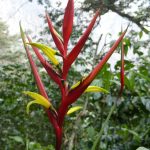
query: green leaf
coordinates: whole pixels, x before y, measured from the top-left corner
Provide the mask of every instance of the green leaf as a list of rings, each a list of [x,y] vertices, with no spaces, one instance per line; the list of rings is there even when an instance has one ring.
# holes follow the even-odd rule
[[[135,75],[132,71],[129,75],[129,77],[125,76],[125,84],[129,90],[133,92],[134,91],[135,81]]]
[[[135,150],[150,150],[144,147],[140,147]]]
[[[24,144],[23,138],[19,136],[10,136],[8,137],[16,142]]]
[[[128,78],[128,77],[125,76],[125,84],[129,90],[131,89],[130,86],[130,82]]]
[[[150,112],[150,102],[148,97],[141,97],[142,104],[144,105],[146,109]]]
[[[149,77],[142,74],[141,73],[137,73],[137,75],[138,75],[147,81],[150,82],[150,78]]]
[[[130,47],[131,45],[130,39],[128,38],[124,38],[123,40],[124,44]]]
[[[146,33],[144,34],[149,34],[150,31],[145,28],[142,30]]]
[[[126,128],[121,128],[122,131],[126,131],[131,134],[132,134],[139,139],[140,139],[140,136],[138,135],[139,134],[134,131]]]
[[[125,38],[123,39],[124,47],[124,53],[126,57],[127,55],[129,47],[131,47],[131,43],[129,38]]]
[[[140,39],[141,39],[143,35],[143,31],[140,31],[139,34]]]
[[[134,66],[134,62],[128,60],[124,60],[125,66],[124,65],[125,70],[131,70]],[[116,71],[118,69],[119,70],[120,69],[121,61],[120,60],[118,61],[117,62],[115,66]]]
[[[132,91],[134,89],[135,81],[135,74],[132,72],[130,76],[130,84]]]
[[[87,132],[89,137],[93,140],[95,136],[96,132],[94,127],[91,126],[87,128]]]

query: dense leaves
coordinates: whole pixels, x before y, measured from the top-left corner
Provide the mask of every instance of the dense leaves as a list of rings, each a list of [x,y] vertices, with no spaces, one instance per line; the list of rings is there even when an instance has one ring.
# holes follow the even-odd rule
[[[0,118],[1,122],[1,135],[2,137],[0,141],[1,147],[10,149],[15,147],[21,149],[27,146],[27,141],[31,144],[32,149],[36,149],[39,147],[38,144],[46,146],[50,140],[54,140],[53,133],[48,123],[47,125],[48,120],[41,114],[45,112],[35,106],[30,118],[27,116],[25,110],[27,102],[23,96],[22,91],[26,90],[35,91],[35,84],[33,78],[27,68],[20,65],[10,65],[8,66],[1,66],[0,73],[1,80],[0,81],[1,88],[0,93],[1,97],[0,101],[1,105],[0,110],[1,114]],[[106,129],[102,137],[101,146],[102,149],[117,149],[121,150],[126,149],[126,150],[135,149],[142,145],[146,147],[150,147],[149,143],[150,137],[149,138],[150,128],[149,130],[150,122],[149,118],[150,110],[149,99],[150,91],[147,90],[149,86],[149,82],[140,76],[136,76],[135,78],[131,78],[131,72],[129,68],[126,72],[129,83],[126,83],[126,87],[122,97],[124,97],[118,104],[117,108],[114,113],[110,121],[109,125]],[[103,121],[106,117],[109,111],[113,101],[119,89],[119,85],[115,84],[119,81],[117,71],[112,73],[109,68],[109,65],[105,65],[107,66],[103,70],[104,72],[99,75],[96,80],[93,84],[102,86],[107,87],[111,93],[111,95],[106,96],[103,94],[94,93],[96,94],[89,94],[87,98],[85,95],[79,100],[78,105],[84,105],[85,101],[88,100],[88,104],[86,109],[79,119],[79,123],[76,127],[80,126],[77,132],[72,130],[72,127],[76,124],[72,123],[76,120],[76,115],[81,114],[78,112],[67,117],[66,128],[67,132],[65,140],[69,142],[70,140],[70,135],[76,132],[74,144],[77,149],[91,149],[92,144],[96,137]],[[146,67],[143,68],[140,64],[139,68],[135,68],[134,71],[136,73],[138,69],[141,72],[145,72],[145,76],[149,73]],[[103,79],[105,76],[104,71],[110,74],[109,79],[113,79],[109,84]],[[49,91],[50,96],[54,98],[58,95],[56,93],[52,93],[53,90],[57,91],[57,88]],[[45,85],[49,85],[49,79],[45,77],[45,73],[42,73],[44,80]],[[134,82],[134,88],[129,88],[128,89],[130,82]],[[143,64],[147,62],[141,58],[141,63]],[[72,75],[77,74],[73,70]],[[54,83],[51,83],[51,87],[53,87]],[[40,122],[39,122],[37,118],[40,118]],[[52,144],[55,141],[51,141]],[[38,142],[37,144],[33,142]]]
[[[149,50],[148,44],[148,41],[142,41],[142,39],[144,32],[131,31],[131,38],[127,37],[124,41],[126,43],[125,48],[126,54],[132,50],[137,57],[136,60],[129,60],[125,59],[125,87],[122,98],[118,102],[117,107],[112,116],[108,125],[105,129],[100,144],[100,149],[105,150],[134,150],[140,147],[150,148],[150,88],[149,90],[150,84],[149,78],[150,72],[150,54],[143,52]],[[22,91],[30,90],[31,91],[37,91],[34,80],[29,67],[24,64],[20,65],[2,65],[1,62],[0,71],[0,136],[1,134],[0,143],[0,149],[27,149],[27,147],[32,150],[53,150],[53,147],[55,138],[52,129],[44,112],[41,107],[31,107],[31,115],[29,118],[26,113],[26,106],[29,101],[22,93]],[[107,63],[92,84],[93,85],[102,87],[108,90],[110,94],[98,93],[90,93],[86,96],[84,95],[71,107],[78,106],[82,106],[82,109],[66,117],[64,137],[63,149],[87,150],[91,150],[93,144],[96,139],[101,127],[109,112],[118,94],[120,87],[120,73],[119,75],[121,61],[118,61],[115,66],[115,71],[109,66],[111,65]],[[70,86],[77,82],[82,78],[81,75],[86,75],[102,56],[102,53],[95,55],[96,46],[98,43],[93,42],[92,38],[90,38],[78,60],[73,65],[69,73],[70,76],[68,78]],[[45,71],[40,70],[40,73],[49,96],[54,99],[53,103],[54,107],[58,106],[60,97],[58,88],[55,83],[51,81],[51,79],[47,77]],[[77,42],[76,40],[82,33],[81,27],[75,25],[73,30],[77,30],[72,35],[72,41],[69,42],[73,44]],[[58,18],[57,13],[61,15],[61,12],[54,9],[50,13],[55,22],[56,28],[61,24]],[[79,25],[82,24],[80,19],[78,18]],[[57,12],[55,16],[52,12]],[[86,67],[89,62],[90,66]],[[77,66],[77,70],[73,69]],[[142,148],[137,149],[141,150]]]
[[[28,146],[27,141],[28,143],[32,142],[31,146],[32,144],[33,146],[33,142],[38,142],[43,145],[48,145],[47,143],[53,143],[53,138],[54,140],[53,134],[48,134],[48,132],[52,132],[51,127],[46,124],[41,123],[49,121],[43,116],[45,115],[40,115],[40,114],[45,112],[40,109],[36,108],[35,112],[31,114],[31,118],[28,117],[26,113],[26,107],[28,99],[23,96],[22,92],[28,89],[28,90],[33,91],[37,90],[34,85],[35,85],[34,80],[27,66],[21,65],[12,65],[2,66],[1,64],[0,69],[0,106],[1,104],[0,111],[1,115],[0,116],[0,123],[1,121],[0,128],[1,128],[0,135],[1,135],[0,144],[2,149],[14,149],[14,147],[17,149],[23,149]],[[36,119],[34,118],[40,118],[40,122]],[[47,82],[48,84],[48,79],[45,79]],[[42,143],[43,140],[43,144]]]

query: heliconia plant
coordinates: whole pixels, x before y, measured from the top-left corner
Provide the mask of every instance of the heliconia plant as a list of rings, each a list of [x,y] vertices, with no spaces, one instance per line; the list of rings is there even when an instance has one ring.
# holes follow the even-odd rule
[[[77,43],[72,50],[68,54],[68,45],[72,31],[73,26],[74,8],[74,0],[68,0],[67,6],[65,10],[62,32],[62,36],[58,34],[56,30],[52,24],[51,19],[46,11],[46,17],[51,34],[57,49],[56,50],[46,45],[38,43],[32,42],[29,36],[25,34],[20,23],[20,30],[22,39],[30,64],[38,89],[39,93],[27,91],[23,92],[34,100],[28,103],[27,107],[27,111],[29,114],[29,109],[31,105],[35,103],[44,106],[50,122],[54,129],[56,137],[56,150],[61,150],[62,141],[63,133],[63,125],[65,116],[83,108],[80,106],[76,106],[69,109],[70,105],[77,101],[77,100],[83,93],[90,92],[101,92],[108,93],[108,91],[100,87],[94,86],[90,86],[91,82],[92,82],[111,56],[121,42],[127,30],[127,29],[123,32],[103,58],[94,68],[89,74],[74,85],[68,87],[67,77],[72,64],[76,60],[82,49],[91,32],[96,20],[100,14],[99,10],[97,11],[89,25]],[[48,96],[43,83],[38,72],[37,67],[32,58],[31,54],[29,50],[29,46],[31,46],[37,57],[45,69],[47,73],[50,77],[58,86],[61,92],[61,100],[60,104],[57,109],[52,105],[53,100],[51,100]],[[124,80],[124,58],[123,60],[124,54],[122,47],[122,51],[121,80],[121,85],[120,96],[123,90]],[[61,65],[57,58],[58,57],[62,58],[63,61]],[[51,63],[48,62],[43,55],[44,54],[48,58]],[[41,55],[40,49],[43,53]]]

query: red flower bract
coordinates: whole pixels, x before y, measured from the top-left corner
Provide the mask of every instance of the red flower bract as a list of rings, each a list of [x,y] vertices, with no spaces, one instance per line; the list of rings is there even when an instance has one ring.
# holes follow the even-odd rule
[[[121,88],[120,89],[119,96],[121,96],[123,91],[124,85],[124,44],[122,41],[121,54],[121,65],[120,78]]]
[[[67,5],[64,17],[63,26],[63,32],[64,46],[64,53],[65,57],[67,53],[67,48],[68,42],[70,38],[70,36],[72,32],[73,23],[74,11],[74,2],[73,0],[69,0],[68,3],[68,5]]]
[[[127,29],[123,32],[116,42],[113,45],[103,58],[95,67],[86,78],[83,79],[79,85],[72,89],[69,89],[67,85],[67,76],[70,68],[73,62],[74,62],[81,51],[84,45],[90,34],[98,16],[99,16],[99,11],[97,11],[91,22],[77,43],[69,54],[67,54],[67,48],[68,44],[72,31],[73,26],[74,6],[74,1],[72,0],[68,0],[68,3],[65,12],[63,23],[63,40],[61,37],[54,28],[52,24],[51,20],[47,12],[46,11],[46,16],[49,28],[56,46],[60,52],[59,56],[61,56],[63,60],[62,69],[61,68],[57,66],[53,67],[43,56],[40,52],[38,48],[34,46],[32,46],[32,48],[36,55],[39,60],[51,78],[59,87],[61,92],[61,101],[60,105],[56,111],[50,110],[52,109],[47,109],[46,111],[50,121],[54,128],[56,136],[56,150],[60,150],[61,148],[62,139],[62,135],[63,129],[62,128],[65,116],[68,110],[68,107],[78,99],[91,83],[100,71],[116,49],[122,40],[127,30]],[[29,60],[34,77],[40,94],[46,98],[49,99],[46,92],[43,84],[37,69],[36,65],[33,60],[28,47],[26,44],[26,40],[24,34],[20,24],[20,26],[21,36],[26,50],[27,56]],[[123,60],[124,52],[124,48],[122,48],[122,55],[121,78],[121,88],[120,92],[122,93],[124,82],[124,58]],[[27,35],[28,41],[28,42],[32,42],[30,38]],[[53,53],[52,55],[51,53],[52,57],[53,59]]]

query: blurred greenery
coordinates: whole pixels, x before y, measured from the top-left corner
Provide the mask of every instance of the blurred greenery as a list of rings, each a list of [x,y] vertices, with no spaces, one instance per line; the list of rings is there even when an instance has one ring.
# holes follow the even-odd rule
[[[6,47],[0,47],[0,50],[7,49],[7,54],[9,57],[3,57],[7,61],[0,61],[0,132],[0,150],[20,150],[24,149],[29,150],[54,150],[55,140],[54,132],[42,107],[37,105],[31,107],[31,112],[29,116],[26,113],[26,105],[29,100],[26,96],[22,94],[22,91],[37,91],[34,79],[32,75],[30,67],[26,60],[24,53],[19,53],[16,57],[16,53],[9,53],[9,49],[8,46],[13,47],[15,46],[11,43],[6,42],[12,40],[8,33],[6,41],[5,35],[1,34],[3,42],[5,43]],[[150,50],[147,40],[141,40],[144,33],[144,30],[136,31],[131,30],[124,40],[125,44],[126,56],[131,50],[136,58],[135,60],[125,58],[125,86],[122,98],[117,103],[117,107],[111,117],[109,123],[105,128],[100,143],[99,149],[104,150],[135,150],[139,147],[143,147],[150,148],[150,77]],[[91,150],[92,146],[98,135],[100,129],[118,95],[120,87],[120,61],[117,61],[113,70],[111,64],[107,63],[92,84],[100,86],[108,90],[110,93],[106,95],[101,93],[90,94],[85,94],[74,104],[84,106],[84,109],[66,117],[64,126],[63,149],[66,150]],[[70,86],[81,79],[85,75],[97,64],[111,45],[112,42],[106,46],[104,46],[101,52],[97,51],[100,41],[95,42],[91,36],[87,42],[81,54],[73,66],[69,73],[68,81]],[[34,59],[39,67],[39,71],[49,96],[53,99],[53,104],[56,108],[59,106],[60,92],[57,86],[47,75],[35,57]],[[79,24],[75,24],[69,49],[74,45],[89,21],[88,17],[84,18],[86,23],[83,23],[79,15],[83,11],[79,9],[76,15]],[[60,33],[61,20],[57,17],[62,15],[62,11],[58,8],[49,8],[48,10],[57,29]],[[41,37],[49,34],[47,27],[41,31]],[[8,29],[3,22],[2,25],[0,23],[0,32]],[[48,43],[50,41],[43,39],[38,40]],[[18,42],[19,49],[24,49]],[[117,53],[121,52],[119,47]],[[143,52],[146,48],[147,52]],[[149,36],[149,33],[145,35]],[[10,61],[10,57],[13,59]]]

